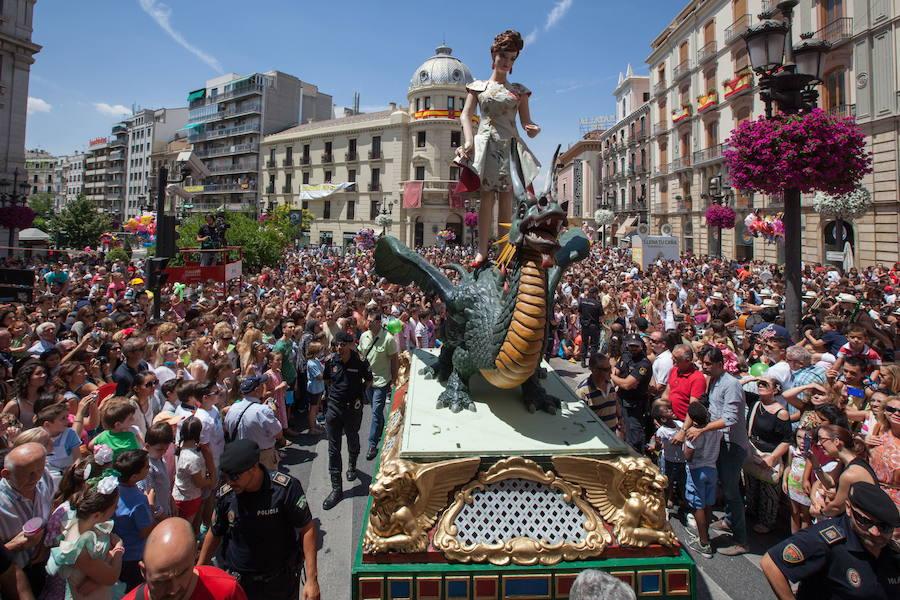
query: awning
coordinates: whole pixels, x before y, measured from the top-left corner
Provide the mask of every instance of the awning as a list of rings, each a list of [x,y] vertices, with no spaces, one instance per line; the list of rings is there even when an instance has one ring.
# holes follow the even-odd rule
[[[205,123],[200,122],[198,123],[189,123],[180,130],[190,130],[195,129],[204,125]]]
[[[201,99],[205,98],[206,92],[206,88],[202,88],[195,91],[190,92],[187,99],[188,103]]]
[[[301,201],[317,200],[326,198],[337,192],[344,191],[354,187],[357,182],[345,182],[341,183],[309,184],[301,185],[299,197]]]
[[[628,236],[632,231],[635,227],[638,216],[632,216],[630,217],[626,217],[616,231],[616,237],[622,238]]]

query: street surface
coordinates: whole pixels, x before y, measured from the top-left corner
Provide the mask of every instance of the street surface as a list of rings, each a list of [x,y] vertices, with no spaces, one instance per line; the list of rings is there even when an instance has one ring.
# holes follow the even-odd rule
[[[283,463],[289,473],[301,481],[305,489],[314,517],[318,519],[320,528],[319,581],[323,600],[346,600],[351,598],[350,573],[354,553],[364,524],[363,516],[374,463],[364,460],[372,413],[366,408],[360,432],[362,455],[358,464],[360,479],[352,484],[344,480],[344,500],[331,511],[324,511],[321,504],[331,489],[327,466],[327,440],[325,436],[300,436],[286,449]],[[757,565],[766,549],[781,539],[787,532],[762,536],[750,531],[751,554],[737,557],[727,557],[717,554],[710,560],[692,552],[698,567],[698,599],[769,600],[775,598]],[[568,384],[574,388],[586,373],[580,366],[561,359],[552,359],[551,364]],[[679,540],[686,546],[689,540],[682,523],[673,516],[672,523]],[[343,453],[345,471],[347,458],[345,442]]]

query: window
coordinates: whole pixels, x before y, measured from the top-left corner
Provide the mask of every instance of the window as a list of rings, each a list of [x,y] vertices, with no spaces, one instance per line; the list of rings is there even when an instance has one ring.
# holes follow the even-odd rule
[[[348,182],[352,183],[356,182],[356,170],[354,169],[349,169],[348,172]]]
[[[378,168],[373,168],[372,171],[371,176],[371,180],[373,184],[373,185],[380,186],[380,169]]]
[[[431,108],[431,100],[430,96],[426,96],[425,98],[424,96],[424,102],[423,102],[425,111],[426,110],[430,110]]]
[[[426,145],[426,131],[418,131],[417,133],[417,137],[416,148],[424,148]]]
[[[685,63],[688,59],[688,42],[684,41],[679,47],[679,63]]]
[[[843,68],[839,68],[831,71],[824,76],[823,95],[823,107],[827,110],[836,108],[847,104],[846,77],[847,70]]]
[[[285,193],[292,193],[292,174],[289,173],[285,175],[285,189],[282,191]]]
[[[309,184],[310,174],[308,171],[306,171],[302,173],[302,184],[307,185]]]
[[[372,152],[377,156],[379,156],[381,152],[381,136],[373,136],[372,141]]]
[[[416,98],[415,103],[415,112],[419,112],[421,109],[421,100],[420,98]]]
[[[733,52],[734,72],[737,73],[750,66],[748,53],[746,47],[740,47]]]
[[[325,142],[325,153],[330,155],[332,152],[332,142],[328,141],[330,142]]]
[[[323,219],[327,220],[331,218],[331,200],[325,200],[323,204]]]
[[[355,139],[350,139],[348,143],[348,147],[349,153],[353,154],[355,155],[357,151],[357,140]]]
[[[332,171],[328,170],[324,170],[324,182],[327,183],[331,183],[332,181]]]
[[[292,165],[293,159],[293,150],[292,146],[288,146],[286,149],[285,164],[285,166],[289,166]]]
[[[301,209],[304,210],[308,210],[309,208],[309,202],[306,200],[302,200],[301,203]]]
[[[303,160],[308,161],[310,153],[310,146],[309,144],[305,144],[304,146],[303,144]]]
[[[369,220],[374,220],[378,216],[379,212],[379,201],[373,199],[370,203],[370,207]]]
[[[450,145],[452,149],[461,146],[461,131],[452,131],[451,134],[451,141]]]
[[[452,97],[448,97],[448,111],[452,111],[455,110],[455,97],[450,96]]]
[[[455,166],[451,166],[450,169],[450,180],[455,181],[459,180],[459,167]]]
[[[424,181],[425,179],[425,166],[416,166],[415,169],[415,180],[420,181]]]
[[[355,201],[350,199],[347,203],[347,220],[355,220]]]

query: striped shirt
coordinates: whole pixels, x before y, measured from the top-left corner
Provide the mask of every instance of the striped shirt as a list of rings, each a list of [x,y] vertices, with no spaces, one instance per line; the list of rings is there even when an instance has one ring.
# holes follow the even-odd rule
[[[589,374],[577,387],[576,393],[610,429],[615,430],[618,424],[618,402],[616,397],[613,393],[613,384],[608,382],[605,390],[597,388]]]

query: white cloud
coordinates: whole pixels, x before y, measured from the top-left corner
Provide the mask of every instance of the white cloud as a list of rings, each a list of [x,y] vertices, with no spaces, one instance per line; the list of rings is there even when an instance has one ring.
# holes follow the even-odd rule
[[[221,74],[225,72],[220,62],[216,58],[193,45],[179,32],[173,28],[170,19],[172,11],[169,6],[155,0],[139,0],[140,6],[172,39],[215,71]]]
[[[133,113],[130,108],[120,104],[111,105],[107,103],[100,102],[96,103],[92,104],[98,112],[106,116],[117,117],[129,116]]]
[[[563,19],[573,4],[574,0],[556,0],[551,10],[547,15],[543,30],[548,31],[556,25],[559,21]],[[540,28],[536,27],[525,37],[525,43],[528,45],[532,44],[537,40]]]
[[[30,115],[37,113],[47,113],[52,110],[52,106],[43,99],[29,96],[27,99],[27,114]]]

